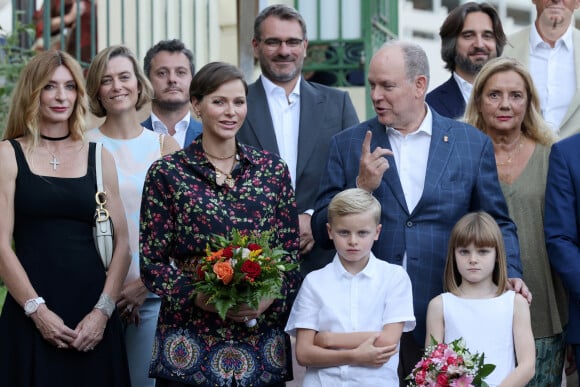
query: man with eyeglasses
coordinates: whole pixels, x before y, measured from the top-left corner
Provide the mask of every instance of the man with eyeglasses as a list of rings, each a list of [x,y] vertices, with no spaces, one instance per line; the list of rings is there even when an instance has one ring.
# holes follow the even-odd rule
[[[319,185],[320,178],[326,162],[330,138],[339,131],[360,123],[348,93],[304,80],[301,74],[308,43],[305,20],[294,8],[280,4],[270,6],[262,10],[255,20],[252,44],[255,56],[259,61],[262,74],[257,81],[249,86],[247,98],[248,110],[245,122],[238,134],[238,139],[244,143],[279,154],[288,165],[295,190],[299,214],[301,270],[304,275],[327,264],[333,258],[333,251],[319,249],[312,235],[310,220]]]

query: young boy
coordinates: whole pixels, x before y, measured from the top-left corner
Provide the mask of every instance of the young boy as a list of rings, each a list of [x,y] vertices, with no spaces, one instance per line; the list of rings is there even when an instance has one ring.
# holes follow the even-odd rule
[[[296,336],[296,357],[299,364],[307,367],[303,386],[400,386],[397,374],[398,356],[398,345],[402,332],[414,329],[416,321],[413,312],[411,281],[403,268],[377,259],[371,251],[374,241],[378,239],[380,232],[380,204],[372,195],[361,189],[348,189],[334,196],[328,207],[328,234],[338,252],[333,261],[323,268],[307,275],[294,302],[286,328],[287,333]]]

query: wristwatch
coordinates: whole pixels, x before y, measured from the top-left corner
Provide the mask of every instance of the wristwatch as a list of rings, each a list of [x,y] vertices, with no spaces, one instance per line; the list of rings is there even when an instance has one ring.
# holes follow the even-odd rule
[[[42,297],[38,297],[36,298],[30,299],[25,302],[24,307],[25,314],[26,316],[30,316],[31,314],[35,313],[40,305],[45,303],[45,301]]]

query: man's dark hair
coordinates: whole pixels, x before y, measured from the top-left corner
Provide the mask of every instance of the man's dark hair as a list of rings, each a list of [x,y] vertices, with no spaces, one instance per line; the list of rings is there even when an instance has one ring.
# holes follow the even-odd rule
[[[259,40],[261,39],[261,26],[264,20],[269,17],[273,16],[281,20],[296,20],[300,24],[302,31],[303,35],[303,39],[307,39],[307,34],[306,23],[300,13],[295,9],[289,6],[282,4],[277,4],[264,8],[259,14],[256,18],[254,22],[254,39]]]
[[[451,11],[441,26],[439,34],[442,42],[441,51],[441,56],[445,64],[445,68],[451,71],[455,71],[456,64],[455,60],[456,56],[456,46],[457,38],[463,29],[465,20],[468,14],[474,12],[482,12],[488,15],[492,22],[493,33],[496,43],[497,57],[501,56],[504,47],[507,41],[501,22],[500,18],[494,7],[487,3],[482,3],[468,2],[457,7]]]
[[[195,68],[193,54],[189,49],[187,49],[182,41],[178,39],[173,39],[171,40],[164,40],[160,41],[149,49],[146,54],[144,60],[144,71],[147,77],[150,78],[151,62],[155,55],[162,51],[167,51],[172,53],[179,52],[184,54],[188,59],[190,63],[190,68],[192,77],[195,73]]]

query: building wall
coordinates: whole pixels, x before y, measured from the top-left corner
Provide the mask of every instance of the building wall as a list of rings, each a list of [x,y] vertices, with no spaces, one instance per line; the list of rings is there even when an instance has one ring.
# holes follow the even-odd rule
[[[110,44],[125,44],[135,51],[140,61],[149,47],[160,39],[181,38],[194,53],[197,69],[210,61],[224,61],[238,65],[239,44],[251,45],[251,36],[238,38],[236,8],[238,4],[251,6],[256,1],[261,9],[271,4],[280,3],[294,5],[294,0],[160,0],[154,2],[134,0],[99,0],[97,20],[98,26],[98,48],[105,47]],[[439,28],[448,13],[445,4],[460,4],[465,0],[399,0],[399,29],[398,34],[401,39],[412,40],[422,45],[430,58],[431,75],[430,90],[448,79],[449,74],[440,58],[440,41],[438,33]],[[507,34],[513,33],[535,19],[535,8],[530,0],[490,0],[501,15],[504,28]],[[12,27],[12,2],[8,0],[0,0],[0,27],[9,32]],[[365,118],[365,102],[366,94],[363,87],[348,88],[360,118]],[[259,66],[255,66],[255,71],[249,82],[254,81],[260,74]],[[316,26],[307,25],[310,31],[314,31]],[[37,0],[38,5],[43,0]]]
[[[450,76],[449,71],[444,68],[444,63],[440,56],[441,41],[439,35],[439,29],[449,11],[443,4],[443,0],[408,0],[399,2],[399,35],[400,39],[412,40],[421,45],[427,53],[430,63],[431,78],[429,88],[431,90],[447,80]],[[536,16],[535,7],[531,0],[487,0],[498,10],[505,33],[509,35],[527,26],[535,20]],[[580,13],[576,11],[576,25],[579,25]],[[467,0],[462,0],[456,3],[465,3]]]

